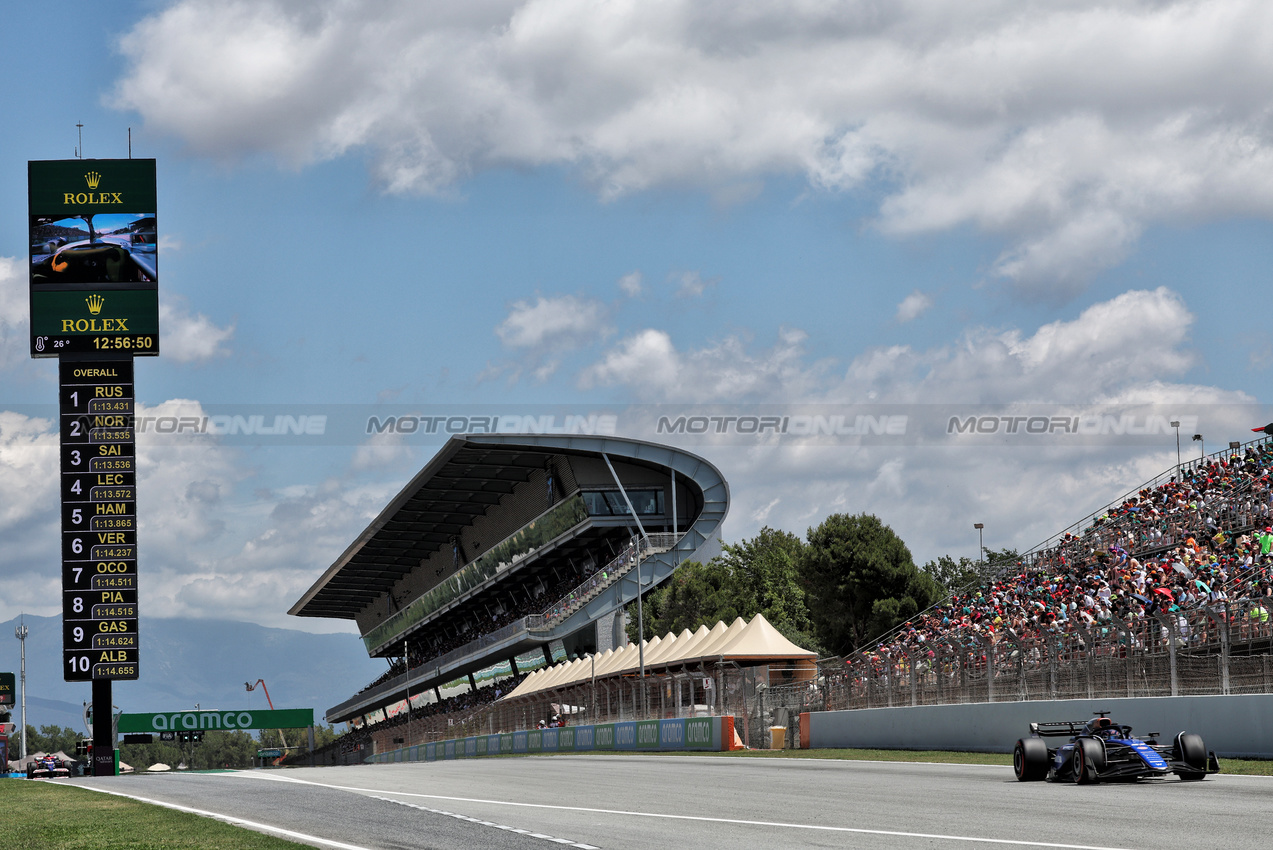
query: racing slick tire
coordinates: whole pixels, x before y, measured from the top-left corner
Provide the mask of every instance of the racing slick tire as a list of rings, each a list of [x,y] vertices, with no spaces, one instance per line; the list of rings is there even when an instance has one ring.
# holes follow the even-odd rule
[[[1098,774],[1104,767],[1104,751],[1100,742],[1092,738],[1079,738],[1075,741],[1075,745],[1071,761],[1071,777],[1075,784],[1085,784],[1099,782]]]
[[[1043,780],[1047,777],[1049,766],[1048,748],[1045,742],[1039,738],[1030,737],[1017,740],[1013,753],[1013,766],[1017,780],[1022,782]]]
[[[1173,754],[1176,760],[1183,762],[1194,770],[1180,770],[1174,771],[1182,780],[1191,781],[1201,780],[1205,777],[1207,769],[1207,752],[1203,740],[1198,734],[1182,732],[1176,737]]]

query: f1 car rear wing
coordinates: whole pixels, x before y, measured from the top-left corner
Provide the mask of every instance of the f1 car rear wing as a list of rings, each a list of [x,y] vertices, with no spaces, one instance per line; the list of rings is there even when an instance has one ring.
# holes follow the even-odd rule
[[[1072,737],[1080,734],[1084,731],[1087,721],[1059,721],[1057,722],[1031,722],[1029,726],[1031,734],[1040,737]]]

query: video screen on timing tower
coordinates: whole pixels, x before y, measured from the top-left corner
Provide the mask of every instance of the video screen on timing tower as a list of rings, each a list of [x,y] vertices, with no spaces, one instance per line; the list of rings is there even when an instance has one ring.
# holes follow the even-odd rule
[[[29,272],[31,303],[32,357],[86,352],[131,355],[158,354],[158,237],[154,159],[74,160],[28,162],[29,192]]]

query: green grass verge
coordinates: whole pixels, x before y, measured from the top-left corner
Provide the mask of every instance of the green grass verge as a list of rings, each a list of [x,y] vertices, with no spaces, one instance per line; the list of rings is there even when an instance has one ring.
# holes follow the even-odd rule
[[[166,850],[172,848],[198,850],[290,850],[305,846],[204,817],[58,783],[4,778],[0,784],[0,847],[29,850],[98,850],[103,847]]]

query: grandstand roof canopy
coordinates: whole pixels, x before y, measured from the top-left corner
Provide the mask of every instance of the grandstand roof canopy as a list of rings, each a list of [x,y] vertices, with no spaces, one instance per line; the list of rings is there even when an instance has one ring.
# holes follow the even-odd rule
[[[546,455],[563,450],[508,442],[485,442],[483,436],[454,436],[400,492],[289,611],[292,615],[351,619],[369,603],[390,591],[399,580],[419,567],[423,560],[452,542],[462,530],[493,507],[518,484],[528,481],[532,472],[543,469]]]

